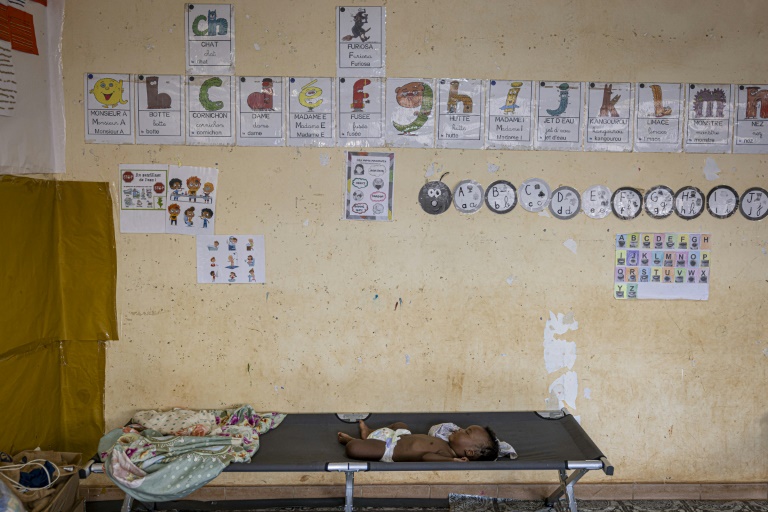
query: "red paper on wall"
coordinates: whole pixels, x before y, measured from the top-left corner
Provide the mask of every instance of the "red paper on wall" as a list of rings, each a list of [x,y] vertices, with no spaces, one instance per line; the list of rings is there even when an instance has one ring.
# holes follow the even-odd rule
[[[11,40],[10,22],[8,17],[7,6],[3,5],[0,5],[0,40],[2,40],[10,42]]]
[[[12,49],[30,54],[39,55],[36,39],[34,23],[34,19],[31,14],[8,5],[7,10],[10,26]]]

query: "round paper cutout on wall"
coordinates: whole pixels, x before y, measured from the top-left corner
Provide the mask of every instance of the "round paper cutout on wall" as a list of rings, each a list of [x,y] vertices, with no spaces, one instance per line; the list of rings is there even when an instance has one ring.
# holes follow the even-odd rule
[[[486,190],[485,195],[485,202],[488,208],[493,212],[499,214],[503,214],[508,213],[514,209],[517,203],[517,191],[513,184],[505,180],[499,180],[490,184]]]
[[[675,195],[672,189],[663,185],[659,185],[649,189],[646,193],[644,198],[645,210],[648,215],[656,219],[662,219],[670,216],[674,209],[674,199]]]
[[[636,189],[629,187],[621,187],[614,192],[611,202],[613,210],[616,216],[623,220],[630,220],[635,218],[641,213],[643,201],[641,193]]]
[[[705,205],[705,199],[702,191],[695,187],[691,186],[682,187],[675,195],[674,206],[675,213],[681,218],[687,220],[691,220],[699,216],[704,211]]]
[[[759,187],[752,187],[746,191],[741,196],[739,208],[742,214],[746,219],[755,221],[764,219],[768,214],[768,191]]]
[[[581,196],[582,210],[589,218],[596,219],[602,219],[608,216],[611,212],[611,192],[608,187],[601,185],[596,185],[588,188]]]
[[[581,201],[578,191],[571,187],[567,186],[558,187],[553,193],[549,205],[549,209],[553,216],[561,220],[566,220],[571,219],[577,215],[580,211]]]
[[[454,189],[453,200],[455,208],[460,212],[466,214],[472,214],[478,211],[482,208],[484,197],[483,187],[477,182],[473,180],[461,180]]]
[[[431,181],[422,186],[419,192],[418,200],[423,210],[427,213],[433,215],[443,214],[449,207],[452,201],[452,195],[448,186],[444,183],[440,181]]]
[[[736,211],[740,203],[738,193],[732,188],[726,185],[720,185],[711,189],[707,196],[706,203],[707,209],[711,216],[721,219],[730,218]]]
[[[544,180],[537,178],[531,178],[523,182],[518,191],[520,204],[526,210],[532,212],[542,212],[547,206],[551,198],[551,190],[549,186]]]

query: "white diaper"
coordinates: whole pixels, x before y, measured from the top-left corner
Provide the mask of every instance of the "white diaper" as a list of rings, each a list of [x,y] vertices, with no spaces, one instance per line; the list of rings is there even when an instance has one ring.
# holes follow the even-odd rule
[[[402,435],[408,435],[412,433],[406,429],[399,429],[395,430],[385,427],[376,430],[370,433],[367,439],[374,439],[382,441],[386,444],[385,452],[380,461],[385,462],[393,462],[392,456],[396,445]]]

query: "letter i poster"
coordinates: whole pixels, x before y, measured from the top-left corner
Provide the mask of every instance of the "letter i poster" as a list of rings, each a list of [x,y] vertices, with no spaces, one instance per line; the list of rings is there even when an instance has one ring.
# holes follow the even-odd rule
[[[626,233],[616,235],[615,247],[614,298],[620,300],[649,299],[659,299],[708,300],[709,292],[711,257],[711,235],[704,233]]]
[[[394,180],[394,153],[346,152],[346,183],[345,220],[354,220],[385,221],[392,220]]]

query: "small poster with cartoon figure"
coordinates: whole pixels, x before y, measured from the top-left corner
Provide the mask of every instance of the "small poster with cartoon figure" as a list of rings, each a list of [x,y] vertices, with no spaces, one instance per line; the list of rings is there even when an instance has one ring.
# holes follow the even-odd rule
[[[685,131],[685,144],[684,148],[686,153],[732,153],[733,103],[733,86],[729,84],[688,84],[687,111],[687,119]]]
[[[742,153],[763,154],[768,153],[768,118],[768,84],[750,84],[748,85],[739,85],[736,94],[736,110],[734,148],[734,153]]]
[[[436,148],[479,149],[483,148],[484,103],[483,80],[456,79],[445,78],[437,80],[437,117],[437,133]]]
[[[234,32],[235,28],[234,17],[234,7],[230,4],[185,4],[185,36],[186,40],[187,74],[217,75],[215,74],[234,75],[235,43]]]
[[[650,299],[661,299],[708,300],[710,277],[711,253],[711,235],[704,233],[624,233],[616,235],[615,246],[613,296],[619,300]]]
[[[586,84],[587,98],[587,119],[584,151],[628,152],[632,150],[633,138],[633,88],[631,83],[625,82],[591,82]]]
[[[389,78],[386,82],[386,105],[385,138],[388,146],[395,147],[430,148],[434,147],[435,115],[434,103],[435,99],[435,80],[430,78]]]
[[[192,145],[235,145],[234,96],[234,76],[187,76],[187,144]]]
[[[263,235],[241,235],[200,235],[196,237],[197,255],[197,282],[201,284],[247,284],[266,283],[265,270],[265,244]]]
[[[386,77],[385,66],[386,57],[385,52],[386,45],[385,36],[385,8],[381,6],[341,6],[336,9],[337,29],[337,71],[336,76],[353,77]]]
[[[489,149],[505,149],[520,150],[533,149],[533,137],[535,94],[535,90],[533,81],[507,80],[490,80],[487,85],[487,102],[488,106],[486,118],[487,129],[485,147]]]
[[[354,78],[340,77],[338,81],[339,113],[338,134],[339,145],[346,147],[384,147],[384,80],[380,78]]]
[[[345,220],[353,220],[385,221],[392,220],[394,180],[394,153],[346,152],[346,185]]]
[[[237,146],[258,146],[273,147],[285,145],[283,100],[285,83],[281,77],[264,77],[243,76],[236,78],[237,88],[237,111],[238,129]]]
[[[213,234],[216,217],[216,196],[218,169],[201,167],[171,165],[169,168],[166,204],[166,233],[194,235]]]
[[[289,77],[288,82],[289,93],[288,110],[288,146],[307,146],[326,147],[335,145],[334,128],[334,78],[305,77]]]
[[[120,200],[120,232],[125,233],[165,233],[165,225],[168,169],[168,165],[158,164],[121,164],[119,168]]]
[[[579,82],[542,81],[538,83],[537,124],[537,131],[535,141],[535,148],[539,150],[556,150],[581,151],[584,113],[584,91],[583,84]]]
[[[133,113],[134,104],[130,76],[126,74],[107,74],[85,73],[84,79],[85,135],[85,143],[134,144]]]
[[[148,75],[140,74],[134,75],[135,95],[137,103],[137,125],[136,140],[137,144],[150,144],[181,145],[185,144],[185,134],[184,77],[179,75]]]
[[[682,136],[685,107],[685,90],[682,83],[653,83],[639,82],[635,88],[636,99],[635,116],[636,114],[634,152],[659,152],[678,153],[682,151]]]

